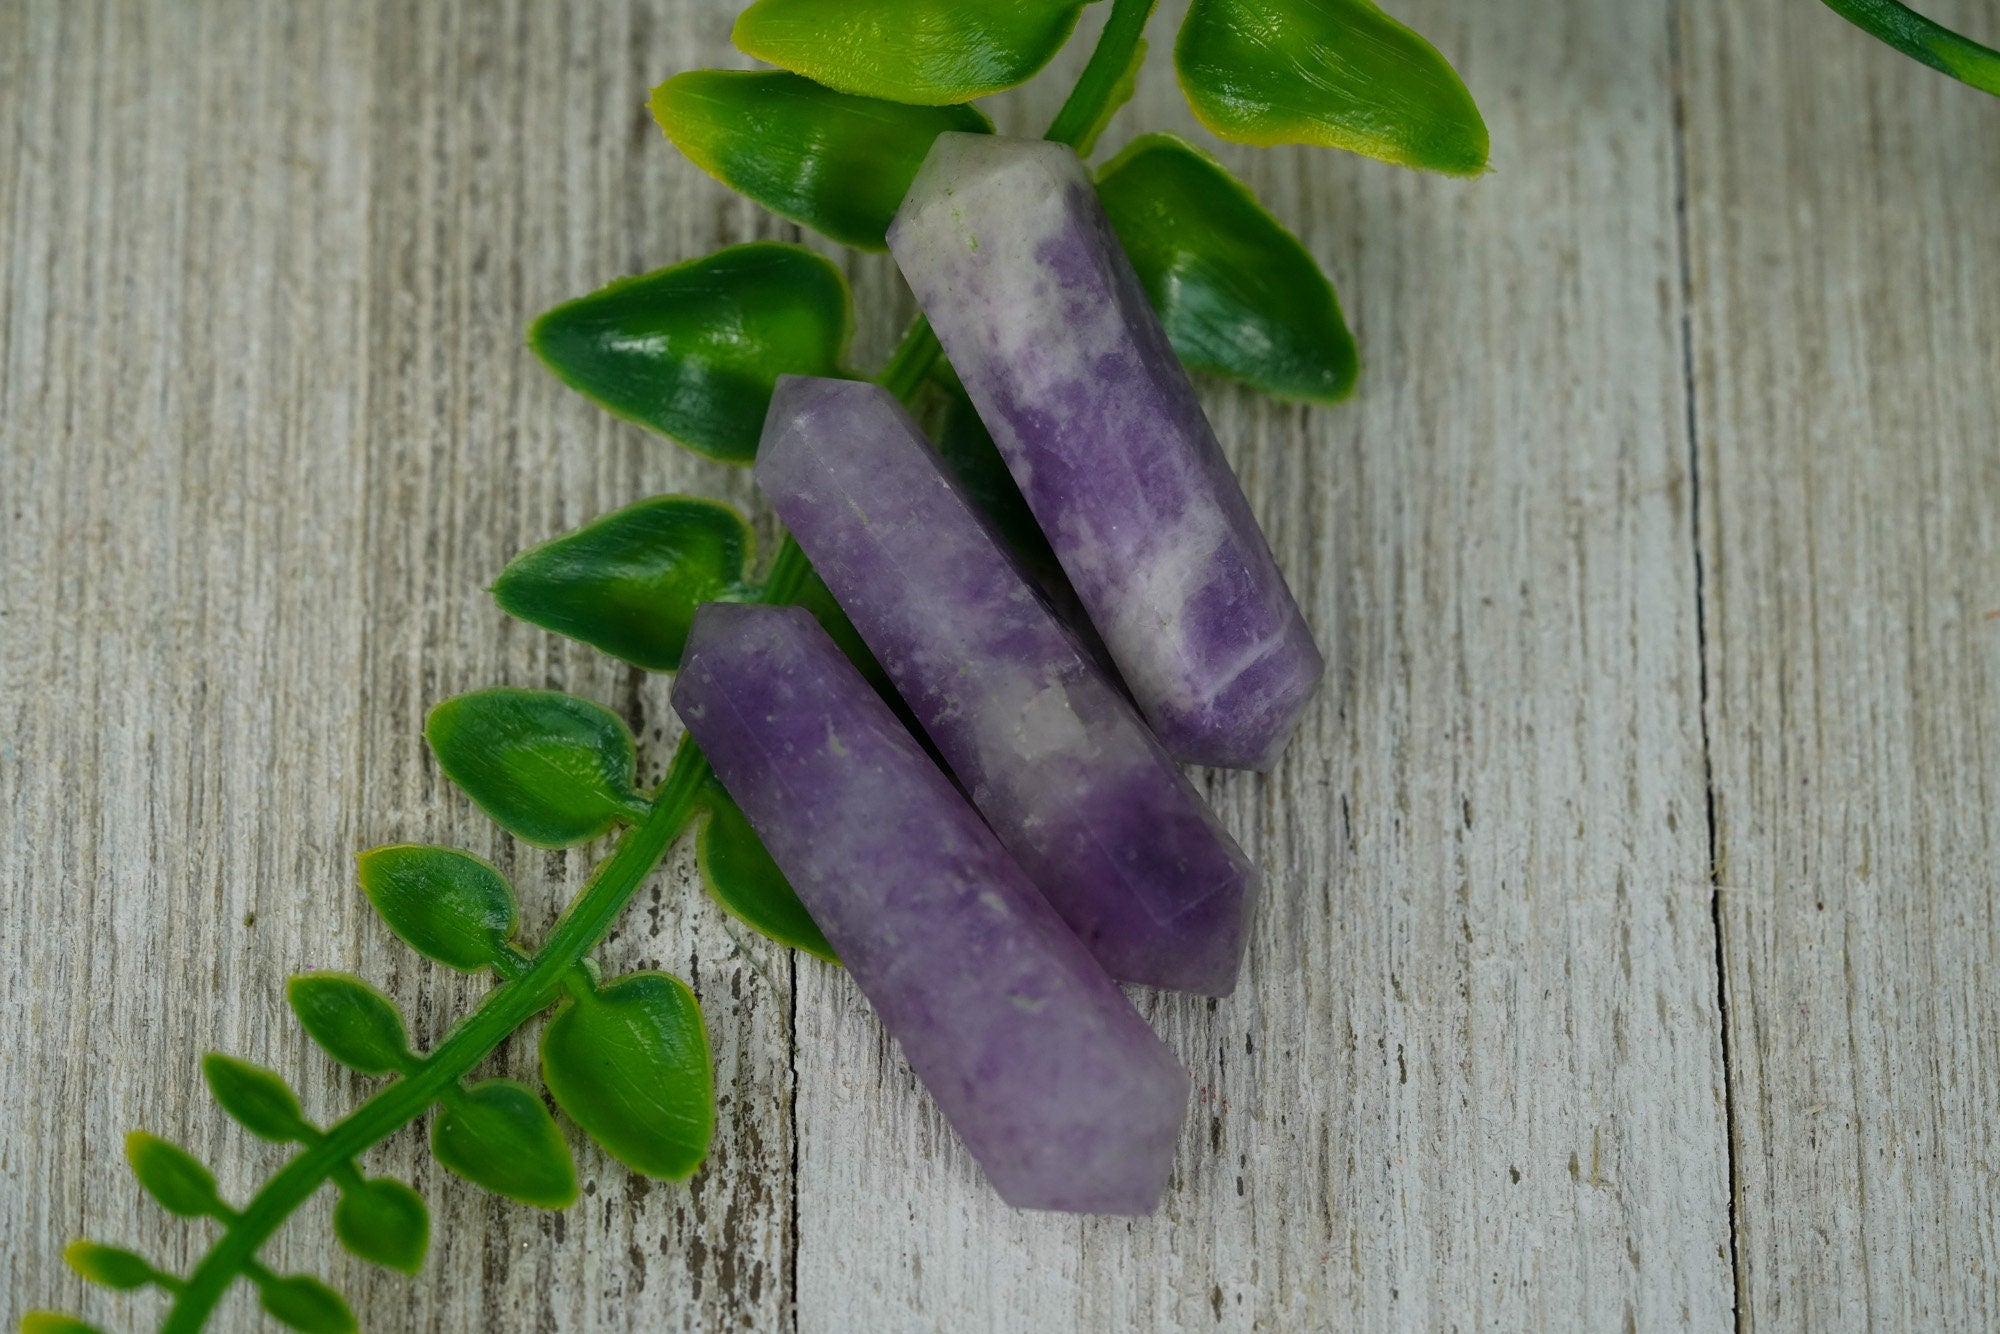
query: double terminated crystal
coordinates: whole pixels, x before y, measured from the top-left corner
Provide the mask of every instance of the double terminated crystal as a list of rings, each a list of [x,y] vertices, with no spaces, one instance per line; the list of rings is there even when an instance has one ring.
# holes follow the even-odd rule
[[[1062,144],[950,132],[938,137],[888,233],[889,245],[1134,697],[1169,751],[1187,761],[1260,770],[1273,766],[1325,665],[1192,390],[1078,159]]]
[[[1256,879],[1254,869],[1132,707],[1058,620],[892,395],[877,386],[848,381],[787,376],[778,382],[755,466],[759,483],[972,800],[1028,875],[1114,978],[1222,996],[1233,990]]]
[[[1188,1094],[1187,1076],[1112,981],[1029,882],[975,813],[808,613],[795,608],[708,604],[695,617],[673,693],[676,710],[1000,1196],[1016,1207],[1121,1213],[1148,1212],[1163,1188]]]

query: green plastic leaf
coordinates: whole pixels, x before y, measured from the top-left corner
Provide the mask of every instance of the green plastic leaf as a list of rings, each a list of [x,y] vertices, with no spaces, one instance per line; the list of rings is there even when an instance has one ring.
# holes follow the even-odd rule
[[[71,1242],[64,1252],[64,1259],[75,1272],[88,1281],[117,1290],[133,1290],[153,1282],[157,1276],[151,1264],[138,1254],[129,1250],[86,1240]]]
[[[288,981],[288,1000],[306,1033],[336,1060],[363,1074],[384,1074],[402,1070],[410,1059],[403,1017],[391,999],[356,976],[337,972],[318,972],[295,975]],[[511,906],[511,890],[506,897]]]
[[[202,1066],[205,1079],[216,1102],[233,1119],[261,1138],[282,1143],[309,1138],[315,1131],[305,1119],[297,1097],[281,1077],[269,1069],[226,1054],[213,1052],[204,1055]]]
[[[19,1327],[20,1334],[103,1334],[99,1329],[75,1317],[62,1313],[37,1310],[31,1310],[22,1315]]]
[[[1080,157],[1088,158],[1101,135],[1116,115],[1136,94],[1137,80],[1148,56],[1148,43],[1141,36],[1133,42],[1128,63],[1088,122],[1075,139],[1073,146]]]
[[[840,91],[900,102],[935,106],[966,102],[1025,81],[1047,64],[1072,33],[1084,5],[1074,0],[757,0],[736,19],[732,38],[741,51]]]
[[[492,590],[502,609],[524,621],[581,641],[648,671],[675,671],[694,611],[703,602],[737,600],[747,592],[744,573],[754,548],[754,536],[740,515],[727,505],[695,497],[671,495],[646,499],[520,554],[503,570]]]
[[[1332,286],[1302,245],[1218,162],[1171,135],[1153,134],[1138,138],[1103,169],[1098,189],[1108,214],[1181,360],[1187,365],[1239,379],[1274,395],[1331,403],[1351,393],[1358,371],[1358,355]]]
[[[837,961],[834,952],[738,806],[712,775],[700,797],[706,814],[697,839],[697,860],[707,891],[723,908],[760,932],[788,946],[799,948],[831,961]]]
[[[1897,0],[1824,0],[1828,7],[1903,54],[1981,90],[2000,96],[2000,50],[1992,49],[1917,13]]]
[[[576,1177],[568,1148],[545,1105],[530,1089],[515,1080],[496,1079],[474,1084],[447,1100],[432,1125],[431,1142],[434,1155],[446,1169],[484,1188],[524,1204],[553,1209],[566,1208],[577,1197]]]
[[[789,72],[700,70],[679,74],[653,90],[650,108],[665,134],[703,171],[776,212],[852,247],[878,251],[886,248],[885,232],[936,136],[946,131],[991,132],[987,116],[968,106],[916,106],[842,93]]]
[[[454,849],[415,845],[389,845],[365,852],[358,858],[360,885],[394,934],[423,955],[460,971],[476,972],[491,966],[503,954],[517,926],[518,916],[513,888],[500,872],[484,860]]]
[[[258,1280],[260,1304],[265,1312],[286,1326],[310,1334],[347,1334],[357,1328],[355,1318],[343,1298],[329,1286],[309,1275],[262,1276]]]
[[[596,838],[621,820],[643,813],[644,801],[635,791],[636,753],[633,737],[623,720],[600,705],[559,692],[498,688],[463,694],[435,706],[426,719],[425,735],[444,772],[492,819],[520,838],[543,847],[567,847]]]
[[[333,1214],[334,1233],[350,1253],[370,1262],[406,1273],[414,1273],[421,1267],[428,1245],[430,1222],[423,1198],[412,1187],[392,1178],[372,1178],[344,1188]]]
[[[782,374],[837,376],[852,327],[851,301],[845,281],[829,261],[799,246],[760,242],[734,246],[670,268],[620,281],[546,312],[529,328],[529,345],[559,378],[615,414],[671,437],[710,458],[743,464],[753,459],[775,380]]]
[[[684,1177],[700,1165],[714,1128],[714,1091],[710,1054],[698,1002],[685,984],[664,972],[648,971],[629,975],[595,991],[566,999],[544,1030],[540,1046],[544,1081],[560,1108],[612,1156],[637,1172],[670,1179]]]
[[[1193,0],[1179,33],[1174,57],[1181,85],[1198,120],[1221,138],[1258,145],[1301,143],[1345,149],[1401,165],[1454,174],[1479,173],[1487,163],[1488,132],[1477,108],[1457,73],[1427,41],[1365,0]]]
[[[127,1157],[140,1184],[155,1200],[170,1212],[183,1217],[209,1216],[222,1212],[224,1207],[211,1172],[182,1148],[142,1130],[128,1133],[125,1144]]]

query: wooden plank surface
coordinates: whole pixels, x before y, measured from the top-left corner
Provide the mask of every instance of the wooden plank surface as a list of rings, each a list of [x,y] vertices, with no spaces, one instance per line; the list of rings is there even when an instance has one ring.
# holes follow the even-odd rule
[[[1222,152],[1332,269],[1363,348],[1360,396],[1337,410],[1294,409],[1211,384],[1206,399],[1281,562],[1337,665],[1276,774],[1216,777],[1210,790],[1269,878],[1242,988],[1228,1001],[1156,995],[1145,1008],[1195,1074],[1197,1096],[1166,1205],[1141,1222],[1014,1214],[992,1198],[843,975],[802,962],[799,995],[800,1326],[811,1329],[1288,1329],[1398,1326],[1717,1327],[1731,1311],[1724,1120],[1706,842],[1688,459],[1684,430],[1666,6],[1550,5],[1530,24],[1509,5],[1409,6],[1409,18],[1455,56],[1492,124],[1497,170],[1468,184],[1306,150]],[[1189,122],[1167,69],[1156,69],[1112,133]]]
[[[2000,1321],[2000,597],[2000,104],[1862,42],[1816,5],[1747,7],[1705,0],[1687,9],[1689,214],[1711,731],[1738,1176],[1738,1246],[1744,1312],[1771,1327],[1994,1328]],[[1924,5],[1941,19],[2000,38],[1991,4]]]
[[[586,1198],[563,1216],[494,1201],[438,1171],[410,1132],[370,1157],[432,1200],[438,1244],[419,1279],[383,1277],[333,1248],[321,1202],[281,1236],[269,1259],[333,1278],[375,1329],[1029,1329],[1692,1325],[1990,1324],[2000,1319],[1994,792],[2000,788],[2000,407],[2000,108],[1876,47],[1806,0],[1753,8],[1705,0],[1411,0],[1397,9],[1455,58],[1492,124],[1496,171],[1476,182],[1440,181],[1328,153],[1220,150],[1334,273],[1364,352],[1361,396],[1338,409],[1290,409],[1212,382],[1203,394],[1336,667],[1329,691],[1276,775],[1205,780],[1270,880],[1243,991],[1220,1004],[1153,996],[1141,1002],[1196,1073],[1197,1099],[1166,1208],[1136,1223],[1013,1215],[995,1204],[842,975],[722,921],[679,856],[635,902],[605,958],[688,975],[704,1000],[723,1098],[716,1155],[689,1186],[646,1185],[577,1140]],[[680,161],[643,114],[644,90],[674,69],[733,63],[723,3],[0,0],[0,1176],[0,1318],[55,1304],[131,1328],[159,1304],[87,1291],[59,1263],[68,1236],[98,1234],[183,1264],[201,1236],[141,1200],[118,1151],[133,1124],[183,1139],[240,1194],[280,1158],[221,1119],[198,1084],[199,1053],[217,1046],[275,1066],[327,1117],[367,1094],[302,1041],[281,1001],[287,973],[346,966],[380,981],[431,1039],[479,992],[389,940],[352,887],[352,852],[398,838],[465,845],[516,875],[531,928],[545,927],[601,851],[542,855],[499,836],[440,780],[419,741],[425,707],[480,684],[558,685],[624,712],[656,766],[677,733],[662,683],[505,620],[481,590],[513,551],[639,496],[681,488],[752,504],[748,481],[613,422],[534,366],[519,337],[533,313],[606,280],[754,237],[797,235]],[[886,259],[842,257],[857,289],[857,364],[877,363],[910,306]],[[1165,13],[1153,72],[1109,136],[1188,123],[1164,70]],[[1040,125],[1062,72],[996,105],[1009,128]],[[219,1327],[263,1327],[240,1292]],[[532,1067],[516,1041],[492,1072]]]
[[[135,1244],[178,1269],[207,1230],[166,1218],[135,1191],[119,1147],[133,1124],[184,1140],[241,1193],[282,1156],[221,1119],[199,1082],[198,1056],[216,1046],[272,1065],[297,1083],[315,1116],[337,1116],[372,1089],[310,1048],[283,1006],[283,978],[307,967],[348,967],[382,983],[429,1041],[484,988],[419,960],[385,933],[353,886],[353,852],[403,838],[455,844],[492,857],[518,878],[529,934],[548,925],[597,854],[541,854],[501,837],[439,778],[420,741],[423,710],[453,692],[488,684],[557,685],[617,707],[639,728],[646,763],[663,762],[677,732],[661,682],[507,621],[482,590],[512,552],[641,495],[682,488],[747,499],[747,479],[618,425],[553,382],[524,349],[520,330],[535,311],[617,276],[774,228],[748,206],[683,208],[685,178],[641,106],[658,71],[722,55],[727,35],[706,7],[212,3],[36,6],[7,11],[0,215],[7,220],[0,384],[7,556],[0,975],[5,997],[0,1316],[58,1303],[129,1329],[160,1310],[158,1299],[88,1292],[60,1266],[60,1244],[80,1232]],[[384,1275],[333,1247],[322,1200],[272,1248],[277,1266],[328,1275],[377,1329],[773,1327],[789,1312],[791,967],[784,951],[725,924],[695,888],[684,856],[637,900],[604,957],[613,967],[667,966],[699,986],[717,1056],[722,1111],[713,1165],[691,1188],[650,1188],[578,1140],[585,1199],[562,1216],[489,1198],[435,1168],[416,1133],[396,1137],[368,1166],[412,1176],[434,1207],[434,1251],[419,1280]],[[515,1041],[491,1072],[531,1070],[533,1045]],[[239,1290],[224,1326],[265,1325]]]

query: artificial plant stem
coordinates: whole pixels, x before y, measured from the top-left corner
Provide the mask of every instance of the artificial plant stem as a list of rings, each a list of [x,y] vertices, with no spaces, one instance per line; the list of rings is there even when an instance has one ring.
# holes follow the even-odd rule
[[[811,572],[811,568],[799,546],[789,533],[785,533],[774,556],[763,588],[757,601],[772,604],[787,604],[796,600],[796,596],[804,580]]]
[[[1074,145],[1095,125],[1130,67],[1143,31],[1157,0],[1114,0],[1112,11],[1082,73],[1043,137],[1048,140]],[[920,315],[906,330],[876,381],[908,404],[943,350],[927,319]]]
[[[877,377],[877,382],[905,403],[909,403],[941,352],[941,346],[927,318],[920,315],[906,330],[889,360]]]
[[[1043,137],[1047,140],[1075,145],[1097,121],[1130,67],[1145,26],[1158,0],[1114,0],[1112,11],[1082,73]],[[928,320],[920,315],[906,330],[875,381],[908,404],[943,350]],[[773,564],[774,571],[789,552],[783,547]]]
[[[648,815],[624,836],[521,975],[498,986],[411,1071],[374,1095],[284,1166],[231,1222],[186,1281],[161,1328],[170,1331],[197,1331],[229,1285],[255,1262],[256,1254],[282,1222],[344,1165],[421,1114],[526,1021],[558,997],[573,966],[600,941],[638,887],[654,869],[691,818],[707,766],[699,751],[684,738]]]
[[[525,968],[493,989],[429,1054],[294,1156],[234,1217],[178,1291],[161,1329],[186,1334],[200,1330],[229,1285],[257,1264],[257,1252],[291,1214],[359,1155],[417,1118],[531,1017],[557,999],[573,967],[599,943],[639,886],[658,864],[696,811],[696,797],[712,771],[701,753],[685,734],[649,812],[627,833]],[[1155,0],[1113,0],[1113,9],[1081,76],[1044,137],[1072,144],[1097,120],[1129,64]],[[877,381],[907,403],[942,351],[927,321],[920,317],[905,333]],[[811,568],[789,533],[781,541],[759,600],[772,603],[791,601]]]
[[[1043,137],[1048,140],[1074,145],[1096,124],[1131,64],[1145,25],[1158,0],[1114,0],[1112,11],[1083,72]],[[942,348],[927,319],[920,316],[906,330],[876,381],[907,404],[940,356]]]
[[[1111,12],[1081,76],[1043,137],[1050,140],[1076,146],[1098,121],[1110,97],[1130,69],[1138,43],[1157,0],[1114,0]]]

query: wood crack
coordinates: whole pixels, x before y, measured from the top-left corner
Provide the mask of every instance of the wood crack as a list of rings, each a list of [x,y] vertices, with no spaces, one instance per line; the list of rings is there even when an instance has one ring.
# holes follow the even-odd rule
[[[1689,518],[1695,594],[1697,669],[1702,770],[1707,841],[1708,886],[1714,946],[1718,1038],[1720,1042],[1727,1177],[1727,1210],[1733,1309],[1739,1331],[1747,1327],[1738,1216],[1739,1175],[1733,1077],[1729,1031],[1730,1001],[1724,946],[1716,788],[1710,719],[1711,685],[1709,677],[1708,592],[1703,547],[1702,485],[1692,326],[1693,286],[1688,193],[1686,75],[1682,42],[1682,0],[1672,0],[1668,7],[1667,49],[1673,110],[1672,132],[1675,226],[1679,284],[1682,391],[1688,467]]]

